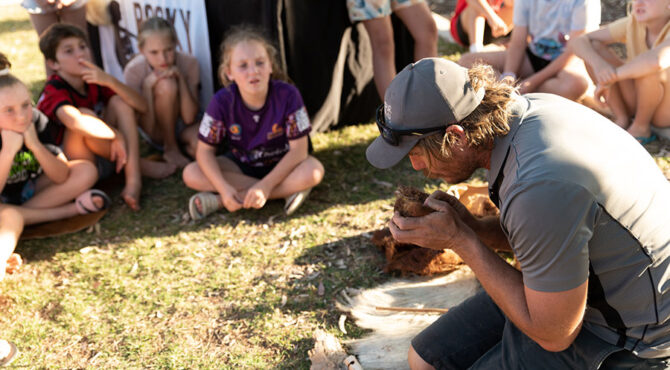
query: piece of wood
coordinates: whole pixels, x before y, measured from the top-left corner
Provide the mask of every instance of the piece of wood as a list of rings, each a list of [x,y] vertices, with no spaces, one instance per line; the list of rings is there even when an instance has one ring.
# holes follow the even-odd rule
[[[401,307],[384,307],[376,306],[375,309],[378,310],[388,311],[405,312],[412,312],[433,313],[446,313],[450,309],[442,308],[423,308]]]

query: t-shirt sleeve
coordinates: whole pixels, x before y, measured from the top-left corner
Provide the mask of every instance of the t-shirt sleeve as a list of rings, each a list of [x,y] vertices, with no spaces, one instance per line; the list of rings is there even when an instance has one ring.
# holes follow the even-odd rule
[[[528,0],[517,0],[514,2],[513,17],[513,22],[515,26],[528,27],[529,21],[529,15]],[[530,0],[533,1],[535,0]]]
[[[205,113],[200,123],[198,136],[199,140],[210,145],[217,146],[225,137],[225,132],[226,130],[224,122],[224,118],[222,108],[222,99],[221,94],[217,93],[211,100]]]
[[[286,127],[286,135],[288,140],[292,140],[297,139],[309,134],[311,130],[311,123],[301,96],[297,88],[292,86],[292,93],[288,97],[288,115],[285,123]]]
[[[105,105],[106,105],[113,96],[117,94],[116,93],[115,91],[107,87],[103,86],[102,88],[101,86],[101,97]]]
[[[37,108],[47,116],[50,120],[59,121],[56,115],[58,108],[64,105],[71,105],[75,106],[75,104],[66,90],[57,88],[48,82],[38,100]]]
[[[607,25],[607,27],[613,40],[621,42],[626,42],[626,31],[629,20],[628,16],[615,21]]]
[[[501,218],[504,229],[508,231],[508,238],[521,267],[524,285],[534,290],[546,292],[556,292],[569,290],[581,285],[589,276],[589,260],[588,243],[592,236],[599,207],[589,192],[582,187],[557,181],[548,181],[531,185],[517,184],[510,192]]]
[[[601,14],[600,4],[600,0],[581,0],[576,3],[574,8],[573,8],[570,26],[570,31],[582,31],[580,30],[591,31],[596,29],[599,27]]]

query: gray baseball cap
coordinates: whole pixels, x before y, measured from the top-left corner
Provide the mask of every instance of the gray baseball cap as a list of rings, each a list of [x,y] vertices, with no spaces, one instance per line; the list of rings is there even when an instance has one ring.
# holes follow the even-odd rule
[[[421,138],[441,132],[448,126],[459,122],[475,110],[484,97],[485,89],[474,90],[470,82],[467,69],[455,63],[442,58],[425,58],[404,68],[393,80],[386,91],[384,102],[377,112],[377,123],[381,133],[366,149],[367,160],[375,167],[383,169],[392,167],[405,157]]]

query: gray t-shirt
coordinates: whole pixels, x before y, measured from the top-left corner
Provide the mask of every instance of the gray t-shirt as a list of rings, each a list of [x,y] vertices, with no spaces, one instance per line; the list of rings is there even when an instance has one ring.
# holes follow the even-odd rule
[[[643,357],[670,357],[670,324],[665,323],[670,316],[670,268],[670,185],[646,150],[622,129],[588,108],[557,96],[548,94],[529,94],[515,99],[513,107],[518,117],[512,121],[510,134],[496,139],[492,155],[489,182],[492,188],[499,187],[501,224],[520,263],[525,285],[533,290],[555,292],[570,290],[589,280],[589,291],[584,327],[608,342],[622,346]]]

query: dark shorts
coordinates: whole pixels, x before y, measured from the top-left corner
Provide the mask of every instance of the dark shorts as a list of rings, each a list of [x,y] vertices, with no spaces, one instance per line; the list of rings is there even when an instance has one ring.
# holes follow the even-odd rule
[[[464,29],[461,22],[461,16],[456,20],[456,28],[457,34],[462,46],[469,46],[469,35]],[[485,26],[484,32],[483,43],[485,45],[490,43],[495,39],[492,35],[492,31],[490,27],[486,21]]]
[[[259,167],[251,166],[240,161],[234,156],[232,152],[228,151],[222,155],[231,160],[239,167],[243,174],[254,178],[261,179],[265,177],[275,166],[269,166]]]
[[[529,47],[527,47],[525,51],[526,51],[526,55],[527,55],[533,68],[534,72],[537,72],[541,70],[551,63],[551,60],[547,60],[536,55],[531,51]]]
[[[438,369],[620,369],[647,369],[651,368],[666,369],[666,359],[640,359],[630,352],[600,339],[586,329],[582,329],[572,345],[566,350],[559,352],[546,351],[512,324],[486,293],[482,291],[451,310],[425,329],[412,340],[412,346],[422,359]]]
[[[32,179],[29,179],[22,182],[9,185],[6,185],[4,189],[2,194],[0,194],[0,202],[7,204],[20,205],[26,202],[30,199],[35,195],[37,177]]]

